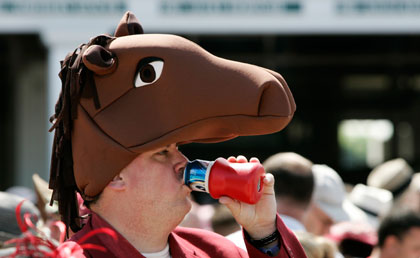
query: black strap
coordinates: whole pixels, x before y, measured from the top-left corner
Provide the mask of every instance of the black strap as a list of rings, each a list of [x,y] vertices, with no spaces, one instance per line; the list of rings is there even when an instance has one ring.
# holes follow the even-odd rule
[[[266,246],[269,244],[270,244],[279,239],[279,234],[278,230],[276,230],[271,234],[261,239],[252,239],[250,235],[248,234],[246,230],[244,230],[244,233],[245,237],[249,243],[251,243],[254,247],[259,248]]]

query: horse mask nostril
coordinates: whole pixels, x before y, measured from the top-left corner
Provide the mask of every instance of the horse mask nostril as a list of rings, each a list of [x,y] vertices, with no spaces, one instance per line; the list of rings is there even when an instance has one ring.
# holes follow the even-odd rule
[[[258,110],[258,116],[268,116],[272,115],[283,116],[289,116],[292,112],[292,106],[283,86],[280,81],[274,79],[267,82],[263,85],[262,90],[259,101]],[[273,113],[273,110],[276,110],[276,113]],[[283,100],[285,101],[279,101],[279,99]],[[274,109],[273,107],[278,107]]]

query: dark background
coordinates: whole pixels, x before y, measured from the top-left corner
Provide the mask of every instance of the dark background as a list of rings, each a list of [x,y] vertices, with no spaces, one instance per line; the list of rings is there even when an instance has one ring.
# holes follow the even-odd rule
[[[294,151],[306,157],[315,163],[326,164],[336,169],[346,183],[365,183],[367,175],[372,170],[367,166],[347,167],[340,163],[340,155],[345,155],[339,149],[337,132],[340,121],[347,119],[386,119],[391,121],[396,129],[400,122],[410,123],[414,132],[414,158],[408,161],[416,171],[420,170],[419,156],[420,152],[420,90],[414,81],[420,73],[420,37],[407,35],[389,36],[385,35],[319,36],[212,36],[188,37],[210,52],[218,56],[263,66],[281,73],[288,83],[297,104],[297,110],[292,121],[283,131],[270,135],[238,138],[228,142],[215,144],[191,144],[180,148],[190,158],[214,159],[220,156],[225,157],[242,154],[248,157],[256,156],[262,161],[272,154],[283,151]],[[355,75],[373,75],[388,82],[384,87],[364,87],[348,88],[345,79]],[[387,144],[387,159],[399,158],[397,137],[393,137]]]

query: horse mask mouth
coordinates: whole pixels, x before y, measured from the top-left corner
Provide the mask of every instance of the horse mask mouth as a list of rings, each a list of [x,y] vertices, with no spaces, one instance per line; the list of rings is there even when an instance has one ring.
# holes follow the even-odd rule
[[[72,92],[71,87],[80,87],[80,97],[70,97],[72,105],[69,109],[72,113],[71,131],[66,138],[72,141],[70,148],[74,181],[79,191],[85,196],[97,196],[112,179],[118,173],[140,153],[174,143],[182,144],[192,142],[219,142],[239,136],[268,134],[282,130],[291,120],[295,110],[295,104],[291,93],[284,79],[276,72],[252,65],[223,59],[212,55],[191,41],[174,35],[144,34],[142,28],[133,14],[128,11],[123,17],[118,26],[114,37],[99,37],[73,54],[73,61],[68,61],[69,66],[79,63],[82,69],[70,74],[91,74],[82,82],[78,76],[70,82],[71,78],[63,67],[61,74],[63,85],[70,85],[68,91]],[[53,178],[62,167],[54,165],[51,171],[50,187],[57,188]],[[62,91],[62,103],[58,103],[55,117],[59,119],[65,98]],[[59,144],[60,139],[56,131],[55,145]],[[61,128],[57,119],[55,128]],[[53,165],[55,158],[61,156],[56,154],[53,158]],[[68,56],[64,62],[72,58]]]

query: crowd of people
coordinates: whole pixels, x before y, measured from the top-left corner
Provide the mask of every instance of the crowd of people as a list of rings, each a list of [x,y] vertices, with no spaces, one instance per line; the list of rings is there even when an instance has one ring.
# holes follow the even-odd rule
[[[263,163],[266,172],[274,175],[277,211],[287,227],[295,233],[308,258],[351,257],[392,258],[414,258],[420,256],[420,196],[419,173],[415,173],[408,163],[401,158],[388,161],[374,168],[368,177],[366,184],[349,185],[344,183],[337,172],[327,165],[314,164],[309,160],[296,153],[276,153]],[[15,249],[13,244],[5,244],[9,240],[23,237],[16,218],[15,209],[22,200],[26,199],[20,214],[32,214],[31,218],[36,224],[37,228],[58,245],[60,233],[53,223],[60,219],[56,202],[52,207],[47,201],[51,196],[52,192],[45,181],[35,174],[33,178],[35,191],[21,187],[12,187],[4,192],[0,192],[0,257],[11,257]],[[224,236],[246,251],[242,230],[225,206],[217,203],[201,204],[193,201],[193,207],[180,226],[210,230]],[[86,215],[90,213],[80,198],[80,212]]]
[[[308,257],[335,257],[408,258],[420,257],[420,247],[419,226],[420,220],[420,187],[418,179],[420,173],[416,173],[406,161],[400,158],[387,161],[374,168],[369,175],[367,182],[355,185],[345,184],[338,173],[327,165],[316,164],[296,153],[285,152],[276,154],[268,158],[263,164],[267,173],[274,174],[277,211],[287,227],[294,231]],[[245,250],[241,229],[233,232],[219,232]],[[199,223],[191,226],[199,227]],[[206,209],[210,208],[207,203]]]

